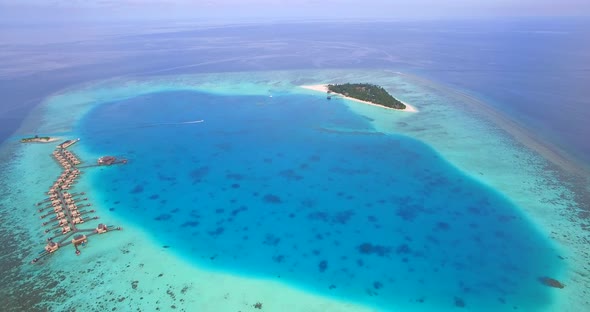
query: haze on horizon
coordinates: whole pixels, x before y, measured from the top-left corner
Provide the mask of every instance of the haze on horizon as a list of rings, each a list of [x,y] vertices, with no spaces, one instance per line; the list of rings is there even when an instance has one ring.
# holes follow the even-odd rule
[[[221,0],[192,1],[188,0],[57,0],[52,1],[42,0],[0,0],[0,19],[5,25],[25,23],[38,24],[60,22],[68,22],[166,20],[190,20],[195,22],[218,21],[273,21],[285,19],[348,19],[352,18],[363,19],[402,19],[475,17],[476,18],[526,16],[590,16],[590,0],[564,0],[557,3],[553,0],[483,0],[479,1],[465,0],[415,0],[411,1],[397,0]]]

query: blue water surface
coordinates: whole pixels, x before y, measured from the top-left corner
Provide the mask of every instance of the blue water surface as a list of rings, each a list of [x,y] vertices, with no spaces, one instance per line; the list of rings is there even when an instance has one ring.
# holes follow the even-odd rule
[[[128,157],[131,162],[126,166],[102,168],[94,184],[108,199],[105,207],[131,220],[153,234],[163,248],[184,256],[197,264],[211,269],[280,280],[317,293],[353,300],[388,310],[408,305],[429,310],[472,308],[478,310],[502,311],[509,310],[534,311],[550,302],[549,288],[540,284],[538,278],[556,271],[560,261],[544,238],[500,195],[464,176],[426,145],[411,138],[377,133],[365,117],[352,113],[342,103],[305,95],[279,94],[271,98],[260,96],[224,96],[193,92],[170,92],[147,95],[99,106],[78,123],[81,137],[89,151]],[[201,119],[205,122],[190,124],[172,124]]]
[[[590,74],[590,19],[586,17],[541,17],[531,18],[513,18],[399,21],[319,22],[231,25],[189,29],[184,28],[162,32],[131,34],[127,33],[85,40],[83,46],[76,40],[67,40],[58,44],[6,44],[24,53],[10,55],[5,67],[0,70],[0,90],[4,99],[0,104],[0,142],[4,142],[18,128],[31,109],[47,95],[77,83],[125,75],[152,74],[188,74],[213,72],[310,69],[383,69],[415,74],[472,94],[503,113],[531,132],[536,140],[569,156],[586,166],[590,163],[590,141],[586,138],[590,130],[586,121],[590,118]],[[68,51],[70,63],[83,65],[53,68],[43,59],[31,58],[31,54],[44,55],[49,58],[63,58],[63,51]],[[39,68],[35,75],[29,75],[29,69]],[[89,54],[103,55],[89,61]],[[24,137],[37,130],[27,128]],[[236,36],[245,43],[236,46]],[[40,33],[54,30],[43,28]],[[195,46],[204,47],[195,51]]]

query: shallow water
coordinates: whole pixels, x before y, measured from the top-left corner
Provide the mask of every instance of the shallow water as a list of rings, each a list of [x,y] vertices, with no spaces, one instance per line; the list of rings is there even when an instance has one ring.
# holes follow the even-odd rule
[[[89,152],[114,154],[132,159],[128,166],[102,169],[93,182],[100,192],[110,194],[105,204],[111,211],[151,232],[163,248],[176,252],[198,265],[215,270],[281,280],[318,293],[343,298],[386,309],[403,306],[427,310],[464,306],[479,310],[501,311],[514,309],[535,310],[550,302],[549,290],[538,282],[538,278],[559,271],[560,265],[548,241],[527,222],[511,203],[496,192],[463,175],[423,143],[407,137],[376,132],[368,119],[353,113],[340,103],[309,95],[274,94],[272,98],[265,96],[226,96],[195,92],[163,92],[100,105],[79,122],[77,130]],[[201,119],[206,122],[194,124],[172,124]]]

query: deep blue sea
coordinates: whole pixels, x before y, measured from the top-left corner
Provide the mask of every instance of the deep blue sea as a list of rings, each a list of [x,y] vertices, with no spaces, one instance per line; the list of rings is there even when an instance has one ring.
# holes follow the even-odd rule
[[[442,309],[466,306],[477,310],[517,308],[528,312],[549,302],[548,289],[537,281],[539,277],[551,274],[559,261],[543,236],[532,228],[507,201],[495,192],[462,175],[427,146],[411,138],[375,133],[368,120],[351,112],[343,105],[312,96],[282,94],[271,98],[259,96],[223,96],[192,92],[167,92],[101,105],[80,121],[78,131],[91,152],[124,155],[132,160],[128,166],[103,169],[95,184],[99,190],[108,194],[107,207],[151,232],[161,246],[209,268],[252,276],[276,278],[312,291],[387,308],[403,302],[438,306]],[[204,123],[177,125],[161,124],[203,119]]]
[[[536,135],[539,140],[562,149],[582,163],[590,163],[590,144],[586,137],[590,130],[586,122],[590,117],[590,74],[590,20],[586,18],[554,18],[517,18],[441,21],[360,22],[321,22],[232,25],[205,27],[150,33],[138,28],[121,36],[85,37],[81,40],[64,38],[59,42],[21,45],[4,42],[8,53],[0,58],[6,68],[0,70],[0,90],[5,98],[0,105],[0,140],[5,140],[17,127],[29,110],[48,94],[77,83],[116,76],[266,70],[340,68],[367,68],[388,69],[416,74],[474,95],[498,109]],[[31,56],[62,58],[66,50],[70,66],[55,69],[48,63]],[[59,33],[59,29],[47,28],[54,33]],[[98,31],[93,28],[87,34],[94,34]],[[79,32],[84,35],[85,28],[81,26]],[[20,29],[10,29],[16,35]]]

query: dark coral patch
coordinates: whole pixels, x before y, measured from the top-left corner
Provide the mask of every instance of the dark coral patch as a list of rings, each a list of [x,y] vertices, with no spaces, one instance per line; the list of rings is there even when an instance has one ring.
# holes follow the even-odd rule
[[[224,228],[223,227],[219,227],[217,228],[213,231],[209,231],[208,234],[212,236],[217,236],[223,233],[224,232]]]
[[[509,222],[517,219],[517,217],[513,215],[499,215],[498,217],[497,215],[497,220],[504,223],[508,223]]]
[[[464,300],[458,297],[454,297],[454,304],[456,307],[460,307],[461,308],[465,307],[466,304],[465,304]]]
[[[374,245],[370,243],[363,243],[357,247],[358,251],[362,254],[369,254],[367,255],[375,254],[381,257],[389,255],[391,251],[390,247],[378,245]]]
[[[149,197],[150,200],[155,200],[159,198],[159,195],[158,194],[154,194],[150,196]]]
[[[538,280],[544,285],[550,287],[556,288],[560,288],[561,289],[565,287],[566,286],[557,280],[549,277],[543,276],[545,277],[540,277]]]
[[[263,244],[271,246],[277,246],[279,243],[281,239],[278,237],[270,233],[267,233],[264,240]]]
[[[406,221],[412,221],[416,218],[418,214],[418,209],[417,211],[416,207],[404,206],[405,207],[401,207],[396,210],[396,215],[400,217]]]
[[[280,176],[289,180],[296,181],[303,179],[303,176],[299,175],[293,170],[289,169],[290,170],[284,170],[279,173]]]
[[[342,224],[346,224],[351,218],[354,214],[355,213],[351,210],[347,210],[345,211],[339,212],[334,215],[332,219],[333,222],[335,223]]]
[[[384,286],[383,285],[381,282],[377,281],[376,280],[373,284],[373,288],[376,289],[380,289]]]
[[[200,224],[199,223],[198,221],[188,221],[184,223],[180,226],[183,227],[196,227]]]
[[[172,215],[168,214],[162,214],[154,218],[154,220],[161,221],[166,221],[170,219],[171,219]]]
[[[272,194],[266,194],[264,197],[264,201],[267,203],[278,204],[282,203],[282,201],[280,197]]]
[[[445,231],[449,229],[450,229],[450,225],[448,223],[444,222],[438,222],[436,225],[436,229]]]
[[[355,213],[351,210],[344,211],[338,212],[333,215],[329,215],[327,212],[319,211],[314,212],[307,214],[307,218],[311,220],[316,220],[324,222],[328,222],[329,221],[333,223],[340,224],[346,224],[351,218]]]
[[[191,176],[189,177],[193,180],[193,184],[194,183],[202,182],[201,181],[209,172],[209,167],[205,166],[203,167],[197,168],[191,171],[189,175]]]
[[[143,192],[144,189],[142,185],[137,185],[129,192],[132,194],[137,194]]]
[[[327,270],[328,264],[326,260],[322,260],[318,265],[319,271],[321,272],[325,272],[326,268]]]
[[[240,213],[248,210],[249,209],[245,206],[242,206],[238,208],[231,211],[231,215],[234,216],[238,215]]]

